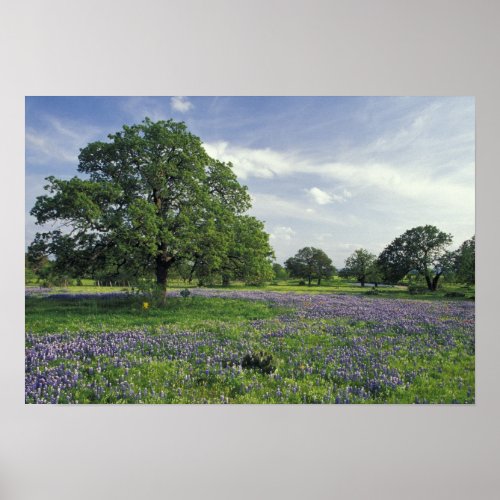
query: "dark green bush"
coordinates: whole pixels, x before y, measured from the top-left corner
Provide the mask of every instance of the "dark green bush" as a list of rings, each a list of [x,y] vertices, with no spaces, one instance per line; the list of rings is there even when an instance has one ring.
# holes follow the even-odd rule
[[[276,367],[274,360],[272,355],[263,351],[246,353],[242,360],[242,368],[247,369],[258,369],[264,373],[269,374],[275,371]]]
[[[445,297],[454,298],[463,298],[465,297],[465,293],[453,291],[452,292],[448,292],[444,295]]]

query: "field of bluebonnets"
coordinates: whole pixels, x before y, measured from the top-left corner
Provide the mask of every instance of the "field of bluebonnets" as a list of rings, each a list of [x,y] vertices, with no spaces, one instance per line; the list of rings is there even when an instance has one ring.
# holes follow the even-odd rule
[[[91,294],[51,294],[41,290],[26,295],[26,316],[25,403],[416,403],[473,403],[475,395],[474,372],[475,364],[474,303],[466,300],[431,301],[373,297],[360,294],[320,294],[192,289],[189,297],[181,297],[178,290],[170,292],[164,308],[148,304],[125,293]]]

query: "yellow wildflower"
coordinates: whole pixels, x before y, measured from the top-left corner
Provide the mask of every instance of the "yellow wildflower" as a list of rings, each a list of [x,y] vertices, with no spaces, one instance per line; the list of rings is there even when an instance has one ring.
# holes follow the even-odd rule
[[[149,303],[147,302],[143,302],[142,306],[144,310],[147,310],[149,307]]]

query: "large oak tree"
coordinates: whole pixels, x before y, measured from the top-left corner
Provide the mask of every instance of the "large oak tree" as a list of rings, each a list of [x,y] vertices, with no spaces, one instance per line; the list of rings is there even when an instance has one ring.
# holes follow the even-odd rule
[[[53,256],[59,269],[80,276],[105,272],[135,277],[153,273],[159,286],[166,287],[169,269],[183,261],[194,262],[201,255],[212,256],[219,266],[228,261],[230,252],[246,258],[236,244],[240,226],[251,224],[254,237],[252,258],[259,259],[272,253],[262,225],[242,216],[250,207],[250,198],[245,187],[240,185],[229,163],[224,163],[208,156],[199,138],[189,132],[185,124],[170,120],[154,122],[147,118],[140,124],[125,127],[120,131],[108,136],[109,141],[89,143],[79,154],[78,172],[83,175],[64,180],[48,177],[47,193],[38,198],[31,212],[39,224],[59,222],[59,227],[44,233],[37,233],[29,251],[36,256],[45,253]]]

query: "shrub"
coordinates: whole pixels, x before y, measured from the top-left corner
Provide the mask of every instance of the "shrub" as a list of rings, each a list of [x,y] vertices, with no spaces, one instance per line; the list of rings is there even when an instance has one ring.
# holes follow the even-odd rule
[[[307,283],[303,280],[299,281],[298,285],[301,286],[305,286],[306,284]]]
[[[376,287],[372,287],[369,291],[366,292],[366,295],[379,295],[380,293],[380,292]]]
[[[418,287],[417,285],[411,284],[409,285],[408,286],[408,292],[413,295],[416,294],[422,294],[427,292],[428,290],[425,288]]]
[[[184,289],[180,291],[180,295],[184,298],[190,297],[191,293],[187,288],[185,289]]]
[[[242,360],[242,368],[247,369],[258,369],[264,373],[269,374],[275,371],[276,367],[272,355],[263,351],[246,353]]]
[[[444,295],[445,297],[454,298],[461,298],[465,297],[465,294],[461,292],[451,291],[453,292],[448,292]]]

